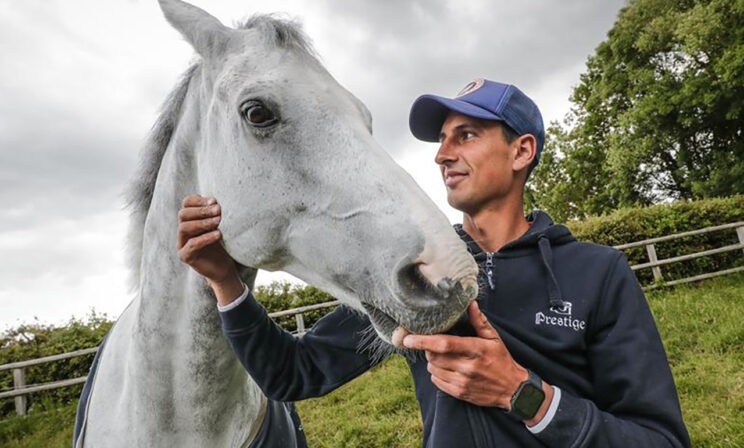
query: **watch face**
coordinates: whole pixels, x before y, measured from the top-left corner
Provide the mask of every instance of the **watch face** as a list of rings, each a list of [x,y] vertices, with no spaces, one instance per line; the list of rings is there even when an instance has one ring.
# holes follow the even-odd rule
[[[516,411],[523,415],[528,419],[534,417],[542,404],[546,395],[543,390],[530,383],[524,383],[516,398],[512,404]]]

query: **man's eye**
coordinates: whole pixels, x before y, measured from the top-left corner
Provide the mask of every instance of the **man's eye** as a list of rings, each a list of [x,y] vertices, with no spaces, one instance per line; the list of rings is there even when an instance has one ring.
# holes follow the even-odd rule
[[[476,136],[475,135],[473,132],[471,132],[467,131],[462,134],[463,141],[464,140],[468,140]]]

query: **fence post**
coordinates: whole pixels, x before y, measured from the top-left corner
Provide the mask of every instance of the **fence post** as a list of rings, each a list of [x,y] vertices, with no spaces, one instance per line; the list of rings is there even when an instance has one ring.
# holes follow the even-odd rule
[[[738,238],[740,244],[744,244],[744,226],[740,226],[742,227],[737,227],[736,230]],[[744,249],[741,250],[744,252]]]
[[[26,386],[25,381],[25,371],[22,367],[13,369],[14,388],[15,390],[24,388]],[[15,402],[15,409],[17,414],[22,416],[26,415],[27,405],[27,396],[17,396],[14,398]]]
[[[305,327],[304,318],[302,313],[297,313],[299,314],[295,314],[295,317],[297,325],[297,332],[298,336],[299,336],[305,333]]]
[[[654,263],[658,261],[657,255],[656,253],[654,243],[645,245],[650,262]],[[663,280],[661,270],[659,266],[653,266],[652,269],[654,280],[658,282]]]

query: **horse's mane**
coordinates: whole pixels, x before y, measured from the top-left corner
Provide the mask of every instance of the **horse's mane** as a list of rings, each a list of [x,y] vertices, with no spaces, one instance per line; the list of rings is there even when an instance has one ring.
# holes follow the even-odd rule
[[[198,60],[189,67],[181,77],[178,83],[168,96],[161,107],[159,115],[141,151],[138,167],[125,192],[125,207],[131,212],[127,238],[127,260],[130,270],[130,287],[135,291],[139,285],[144,227],[152,199],[156,182],[162,161],[177,125],[192,80],[198,72],[202,61]],[[288,49],[317,60],[317,58],[310,42],[297,22],[273,15],[255,15],[235,27],[242,30],[256,29],[264,39],[264,44],[270,47]]]

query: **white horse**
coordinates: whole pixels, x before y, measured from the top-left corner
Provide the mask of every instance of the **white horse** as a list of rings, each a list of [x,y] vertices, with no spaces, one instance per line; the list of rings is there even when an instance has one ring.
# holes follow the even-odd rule
[[[176,250],[177,215],[182,198],[196,192],[217,197],[223,208],[222,230],[227,251],[243,267],[243,280],[251,286],[257,269],[284,270],[331,293],[348,306],[368,315],[378,336],[388,343],[397,327],[416,333],[442,332],[452,325],[476,296],[477,267],[444,216],[411,179],[372,139],[370,115],[364,105],[335,81],[314,56],[306,39],[295,25],[266,16],[254,17],[236,29],[228,28],[202,10],[177,0],[159,1],[166,18],[194,48],[200,57],[170,95],[143,151],[140,167],[128,196],[132,212],[129,234],[130,259],[136,296],[110,332],[88,383],[89,398],[80,411],[81,432],[76,447],[243,447],[251,443],[261,425],[268,402],[235,357],[222,334],[216,304],[203,279],[179,261]]]

